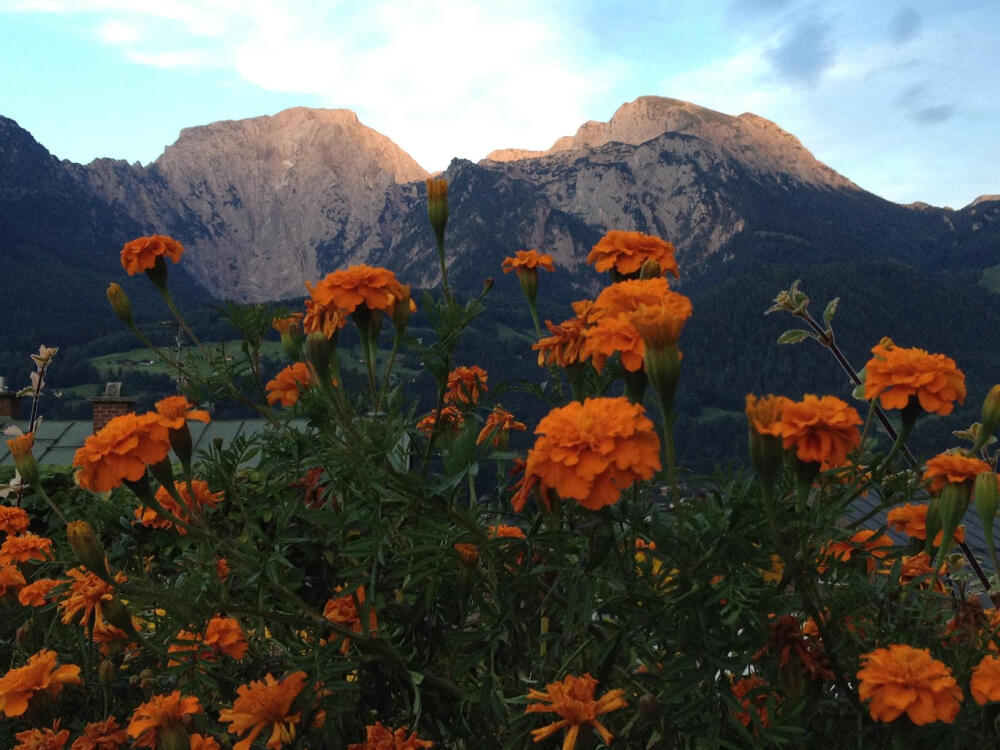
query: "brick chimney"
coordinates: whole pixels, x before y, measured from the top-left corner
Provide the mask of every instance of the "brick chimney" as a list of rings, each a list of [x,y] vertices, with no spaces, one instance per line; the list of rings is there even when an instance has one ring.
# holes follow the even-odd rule
[[[16,392],[7,389],[6,385],[6,381],[4,377],[0,377],[0,418],[15,419],[19,416],[19,405],[20,399],[16,396]]]
[[[96,397],[89,399],[93,406],[93,433],[99,432],[112,418],[134,411],[135,400],[121,395],[121,382],[108,382],[105,387],[105,392],[103,396]]]

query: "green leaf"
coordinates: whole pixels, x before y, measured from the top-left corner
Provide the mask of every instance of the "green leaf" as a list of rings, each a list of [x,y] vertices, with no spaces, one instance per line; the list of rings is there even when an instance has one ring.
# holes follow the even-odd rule
[[[808,331],[801,329],[790,329],[779,336],[777,340],[777,344],[792,344],[800,342],[808,337],[812,337],[812,334]]]
[[[823,317],[824,324],[828,327],[836,311],[840,298],[838,297],[830,301],[824,310]]]

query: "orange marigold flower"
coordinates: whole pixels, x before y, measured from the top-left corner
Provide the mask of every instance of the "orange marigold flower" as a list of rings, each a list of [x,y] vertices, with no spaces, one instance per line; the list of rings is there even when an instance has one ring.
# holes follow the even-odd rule
[[[946,664],[932,658],[928,649],[920,649],[901,644],[895,644],[861,655],[862,668],[857,673],[859,698],[869,702],[870,715],[875,721],[892,722],[905,712],[914,724],[922,725],[938,721],[952,724],[959,710],[964,695]]]
[[[308,334],[320,330],[328,339],[332,339],[339,330],[347,325],[348,320],[345,314],[339,310],[329,310],[316,303],[308,298],[305,302],[306,311],[302,321],[303,333]]]
[[[848,540],[842,540],[828,544],[820,555],[827,559],[832,558],[841,562],[849,562],[855,552],[865,552],[868,556],[867,563],[868,573],[873,572],[877,565],[876,560],[885,558],[889,550],[895,547],[892,539],[884,533],[876,537],[877,531],[869,529],[864,529],[857,532]],[[827,566],[822,564],[818,566],[820,574],[825,572]]]
[[[85,489],[97,492],[109,491],[121,485],[125,480],[137,481],[146,473],[146,466],[158,463],[167,457],[170,447],[167,428],[163,425],[159,414],[151,413],[140,416],[131,413],[113,418],[97,433],[88,437],[74,455],[73,465],[80,468],[76,475],[77,484]]]
[[[26,580],[17,565],[0,563],[0,600],[8,593],[13,593],[19,591],[26,584]]]
[[[848,452],[860,446],[860,434],[856,426],[863,422],[855,409],[837,397],[807,394],[801,402],[789,401],[783,405],[780,428],[784,449],[795,448],[798,459],[808,463],[821,463],[824,469],[835,468],[845,465]]]
[[[455,543],[453,547],[459,555],[463,564],[469,567],[475,566],[479,558],[479,550],[477,545],[473,543]]]
[[[184,248],[180,243],[168,236],[162,235],[153,235],[135,239],[125,244],[120,255],[122,266],[129,276],[154,268],[157,257],[162,256],[171,260],[176,264],[184,252]]]
[[[661,277],[647,280],[629,280],[610,285],[601,291],[589,311],[589,320],[596,320],[608,317],[629,316],[638,311],[643,304],[654,308],[672,295],[682,296],[672,291],[666,279]]]
[[[461,412],[455,407],[450,405],[443,407],[440,414],[442,426],[444,431],[456,431],[464,424],[464,418]],[[416,425],[416,429],[430,438],[435,428],[437,412],[432,412],[420,420]]]
[[[268,748],[280,748],[295,739],[295,725],[300,722],[302,712],[290,713],[292,704],[302,690],[306,682],[306,673],[298,670],[278,682],[269,672],[262,681],[253,681],[237,688],[238,696],[231,709],[224,709],[220,712],[219,721],[230,724],[228,733],[240,735],[250,729],[250,735],[233,745],[233,750],[248,750],[261,732],[271,726],[271,734],[266,744]]]
[[[109,602],[114,598],[113,587],[82,566],[66,571],[71,580],[69,589],[58,605],[64,611],[61,620],[64,624],[70,624],[76,616],[80,615],[78,622],[87,631],[92,627],[94,631],[107,627],[114,627],[107,625],[102,608],[104,602]],[[125,580],[123,575],[119,573],[120,580]]]
[[[925,551],[912,556],[903,556],[901,560],[900,581],[901,585],[908,585],[916,581],[921,589],[931,588],[943,594],[945,590],[944,584],[939,579],[940,574],[947,570],[947,564],[943,564],[936,574],[932,564],[932,559]]]
[[[366,727],[366,741],[362,743],[352,743],[348,745],[348,750],[418,750],[422,748],[430,748],[434,746],[433,742],[420,739],[414,731],[407,737],[407,727],[396,729],[383,726],[380,721]]]
[[[188,522],[190,518],[190,509],[215,508],[224,497],[222,492],[212,493],[206,481],[200,480],[191,480],[191,486],[194,491],[193,499],[189,493],[187,482],[175,482],[175,488],[185,505],[180,507],[164,486],[159,487],[155,493],[155,497],[165,510],[177,516],[181,521]],[[161,529],[169,529],[175,527],[174,523],[168,519],[160,516],[156,511],[145,505],[135,509],[134,514],[136,521],[146,526]],[[184,527],[177,526],[176,531],[181,535],[186,535],[187,531]]]
[[[10,452],[12,459],[22,458],[31,455],[34,439],[33,431],[7,440],[6,443]]]
[[[156,748],[161,734],[167,734],[183,730],[186,734],[187,717],[203,712],[197,696],[182,696],[179,690],[166,695],[155,695],[148,701],[138,706],[132,714],[127,730],[128,735],[133,738],[135,745],[139,747]]]
[[[217,616],[209,620],[203,635],[182,629],[168,648],[168,654],[190,654],[201,660],[208,661],[216,661],[219,655],[225,655],[237,660],[241,660],[248,650],[248,644],[241,626],[234,618]],[[172,659],[167,666],[175,666],[181,662]]]
[[[30,656],[25,666],[11,669],[0,680],[0,710],[8,717],[20,716],[27,710],[29,702],[35,694],[45,692],[54,697],[60,693],[64,685],[81,683],[79,666],[70,664],[59,666],[56,652],[44,649]]]
[[[292,326],[301,325],[303,318],[303,313],[299,312],[294,312],[287,316],[282,318],[275,317],[272,321],[272,328],[281,335],[288,335]]]
[[[69,739],[70,735],[69,729],[58,729],[62,719],[56,719],[51,728],[37,729],[32,729],[14,734],[18,742],[11,750],[61,750]]]
[[[784,408],[791,401],[787,397],[770,394],[765,397],[758,397],[752,394],[747,394],[745,398],[745,409],[748,420],[754,431],[761,435],[767,435],[781,437],[781,420]]]
[[[502,264],[502,269],[505,274],[514,271],[519,271],[522,269],[534,270],[540,268],[553,273],[555,269],[552,255],[541,253],[531,248],[530,250],[519,250],[515,252],[515,256],[505,258]]]
[[[976,458],[970,458],[957,454],[942,453],[932,458],[927,461],[927,469],[922,478],[930,481],[929,490],[933,493],[939,493],[947,482],[956,484],[967,483],[971,484],[980,473],[993,471],[991,466],[983,460]]]
[[[917,504],[907,503],[890,510],[888,514],[888,527],[916,539],[926,539],[926,520],[929,504]],[[965,541],[964,526],[958,526],[954,535],[954,542],[960,543]],[[941,545],[943,530],[939,530],[933,543],[936,548]]]
[[[519,527],[511,525],[498,524],[489,528],[487,531],[489,538],[503,538],[526,539],[525,532]]]
[[[110,716],[103,721],[88,723],[85,727],[83,735],[78,738],[72,743],[70,750],[119,750],[128,740],[128,736],[124,728],[120,726],[114,716]]]
[[[485,370],[477,366],[463,366],[455,369],[448,375],[446,392],[444,398],[445,403],[461,407],[470,407],[476,405],[479,401],[482,393],[488,391],[486,384],[488,376]]]
[[[199,733],[191,733],[189,738],[190,742],[190,750],[221,750],[221,747],[217,740],[210,736],[206,736]]]
[[[585,342],[585,332],[587,325],[583,319],[576,317],[556,325],[546,319],[545,324],[552,335],[541,339],[532,345],[532,349],[538,351],[538,366],[556,366],[565,367],[582,362],[586,358],[583,354],[583,349]]]
[[[642,369],[644,364],[645,346],[643,339],[633,324],[624,317],[609,317],[601,319],[584,331],[584,343],[582,353],[584,359],[589,358],[599,373],[603,368],[608,358],[619,352],[623,367],[630,372],[636,372]]]
[[[165,426],[171,430],[177,430],[185,426],[187,421],[196,420],[205,423],[211,422],[211,417],[207,411],[195,409],[185,396],[178,395],[165,398],[155,403],[155,408]]]
[[[738,712],[733,711],[733,716],[746,727],[750,726],[755,715],[763,728],[770,727],[770,719],[767,707],[770,690],[766,681],[761,677],[754,675],[749,677],[745,677],[733,682],[731,686],[731,691],[733,695],[740,704],[742,710]]]
[[[43,561],[47,559],[52,559],[52,540],[32,533],[26,533],[21,535],[9,536],[0,547],[0,564],[9,564],[13,562],[25,562],[33,560]]]
[[[596,270],[601,272],[613,269],[623,276],[638,272],[645,260],[655,260],[664,270],[679,278],[679,271],[675,258],[675,249],[672,244],[657,237],[634,231],[611,230],[592,248],[587,257],[587,264],[593,264]]]
[[[655,305],[640,304],[630,317],[630,321],[642,338],[646,346],[658,349],[676,345],[683,327],[692,314],[693,310],[690,299],[680,293],[672,292]]]
[[[477,438],[476,445],[480,445],[493,436],[492,445],[496,447],[502,446],[506,435],[511,430],[526,431],[526,425],[514,419],[514,415],[497,404],[489,415]]]
[[[980,705],[984,705],[989,702],[1000,701],[1000,658],[992,655],[986,655],[974,669],[970,682],[970,691],[974,700]]]
[[[525,713],[556,713],[562,718],[545,727],[531,731],[534,742],[540,742],[562,729],[566,729],[563,746],[564,750],[573,750],[581,727],[589,724],[598,733],[605,744],[610,742],[613,735],[596,717],[627,706],[622,689],[611,690],[595,701],[594,694],[598,681],[586,672],[583,676],[567,675],[565,679],[546,685],[545,691],[530,689],[526,699],[540,701],[526,706]]]
[[[345,269],[332,272],[314,285],[307,282],[306,286],[313,301],[325,310],[331,311],[338,310],[345,314],[353,313],[359,306],[364,305],[370,310],[379,310],[391,316],[396,300],[404,298],[402,286],[393,272],[387,269],[359,264]]]
[[[0,530],[10,535],[20,534],[26,531],[30,524],[30,519],[27,513],[22,508],[13,506],[0,505]]]
[[[267,401],[270,406],[279,403],[285,407],[291,407],[297,402],[302,392],[308,388],[313,382],[313,376],[305,362],[296,362],[284,368],[271,380],[266,384],[267,396]]]
[[[660,443],[652,423],[645,415],[642,407],[620,398],[589,398],[583,403],[573,402],[564,407],[554,409],[542,419],[535,431],[539,436],[527,457],[526,476],[536,476],[543,491],[553,489],[565,498],[573,498],[586,508],[594,510],[617,502],[621,492],[639,479],[649,479],[660,467]]]
[[[922,349],[897,347],[884,340],[871,349],[874,356],[865,366],[864,398],[869,400],[879,397],[885,409],[904,409],[912,397],[916,397],[925,412],[946,415],[952,412],[955,401],[963,403],[966,395],[965,376],[952,359],[940,354],[930,354]]]
[[[323,614],[326,619],[335,624],[359,634],[365,631],[356,604],[364,605],[365,601],[365,586],[359,586],[356,590],[354,595],[349,594],[328,600],[325,604]],[[377,616],[373,607],[368,607],[368,631],[370,635],[377,631]],[[350,638],[343,637],[343,642],[340,649],[341,653],[345,654],[349,651]],[[337,640],[342,635],[336,634],[330,640]],[[335,591],[340,592],[342,587],[337,587]],[[355,595],[358,600],[355,604]]]

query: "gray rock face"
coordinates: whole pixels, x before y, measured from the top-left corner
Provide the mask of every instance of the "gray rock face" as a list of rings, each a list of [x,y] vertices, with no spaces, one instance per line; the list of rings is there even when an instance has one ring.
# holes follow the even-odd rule
[[[427,229],[422,181],[429,174],[389,139],[362,125],[351,111],[292,108],[276,115],[189,128],[148,168],[103,159],[73,170],[78,178],[154,232],[170,233],[186,245],[189,272],[216,296],[244,301],[261,301],[302,295],[305,283],[347,263],[387,263],[409,283],[428,286],[439,281],[432,239]],[[491,262],[523,247],[539,247],[567,269],[580,268],[593,241],[608,229],[639,230],[674,241],[682,262],[695,265],[715,253],[746,225],[738,200],[749,184],[769,185],[768,190],[860,191],[854,184],[816,160],[798,140],[769,121],[750,114],[733,117],[673,99],[643,97],[620,107],[608,123],[586,122],[574,136],[561,138],[547,152],[496,151],[477,165],[454,161],[446,174],[452,182],[449,256],[458,268]]]

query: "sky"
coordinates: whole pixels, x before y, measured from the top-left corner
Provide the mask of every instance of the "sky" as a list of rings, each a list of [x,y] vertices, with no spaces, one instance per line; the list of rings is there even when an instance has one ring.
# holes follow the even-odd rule
[[[607,121],[621,104],[644,95],[670,96],[733,115],[749,111],[771,120],[800,139],[815,156],[862,187],[892,201],[962,207],[981,194],[1000,194],[1000,3],[995,0],[539,0],[133,0],[0,0],[0,115],[14,119],[57,157],[83,163],[102,156],[149,164],[188,126],[275,113],[292,106],[352,109],[367,126],[389,136],[429,171],[443,170],[454,156],[478,161],[495,148],[544,149],[588,120]]]

